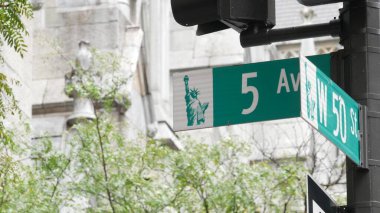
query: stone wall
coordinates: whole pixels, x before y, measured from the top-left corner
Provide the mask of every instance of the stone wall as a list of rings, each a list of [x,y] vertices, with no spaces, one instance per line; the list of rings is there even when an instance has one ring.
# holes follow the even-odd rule
[[[82,40],[89,41],[92,47],[104,51],[112,51],[124,57],[133,57],[134,65],[126,64],[123,69],[130,71],[129,66],[135,67],[139,54],[134,54],[130,52],[138,50],[131,39],[142,35],[133,36],[135,30],[127,27],[133,25],[133,15],[130,11],[130,8],[135,5],[128,0],[123,1],[109,0],[89,0],[85,1],[69,0],[45,0],[42,9],[35,13],[34,26],[34,43],[33,60],[31,64],[33,65],[33,78],[31,82],[33,92],[31,97],[31,101],[33,106],[33,137],[39,137],[45,134],[55,136],[60,135],[66,128],[66,120],[73,109],[73,100],[64,93],[65,81],[64,76],[72,70],[72,63],[78,50],[78,43]]]

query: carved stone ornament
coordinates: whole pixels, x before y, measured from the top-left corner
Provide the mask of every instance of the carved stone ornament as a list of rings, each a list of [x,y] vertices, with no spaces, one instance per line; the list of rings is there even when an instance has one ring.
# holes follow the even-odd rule
[[[79,50],[76,56],[75,62],[75,66],[72,71],[65,76],[66,84],[66,88],[72,85],[74,89],[68,93],[66,89],[66,94],[74,99],[73,113],[69,117],[67,121],[67,125],[71,126],[77,123],[82,120],[89,119],[95,119],[95,115],[93,103],[90,99],[84,97],[80,97],[75,90],[75,84],[79,84],[87,80],[83,78],[87,75],[78,75],[79,72],[91,72],[91,67],[93,63],[93,59],[91,51],[89,49],[90,43],[86,41],[79,41]],[[85,73],[90,74],[92,73]]]

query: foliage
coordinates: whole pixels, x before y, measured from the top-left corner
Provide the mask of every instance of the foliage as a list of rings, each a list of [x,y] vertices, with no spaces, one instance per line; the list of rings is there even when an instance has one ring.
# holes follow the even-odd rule
[[[10,144],[13,143],[12,138],[12,132],[6,129],[4,122],[5,119],[7,115],[11,115],[20,114],[20,110],[17,105],[17,102],[14,96],[12,88],[9,85],[7,78],[4,74],[0,73],[0,143]],[[20,83],[16,82],[12,82],[17,85]]]
[[[44,186],[40,184],[45,182],[40,181],[41,176],[33,170],[33,168],[22,163],[18,160],[11,156],[1,153],[0,156],[0,167],[1,171],[0,176],[0,212],[39,212],[43,211],[48,212],[53,209],[51,204],[47,198]]]
[[[3,46],[4,42],[11,47],[22,57],[26,51],[27,46],[25,43],[24,36],[28,36],[28,33],[22,19],[24,17],[28,19],[31,19],[33,15],[32,4],[27,0],[0,0],[0,33],[2,37],[0,40],[0,47]],[[17,85],[20,83],[10,79],[4,74],[0,72],[0,142],[11,143],[12,141],[12,135],[13,133],[5,128],[4,123],[5,117],[10,114],[12,115],[16,114],[20,111],[17,105],[17,102],[14,96],[13,91],[11,87],[12,83]],[[0,62],[3,63],[3,57],[0,53]]]
[[[7,44],[11,47],[13,47],[16,52],[23,56],[26,51],[27,46],[25,43],[24,36],[28,36],[28,33],[24,24],[21,17],[25,17],[30,20],[33,16],[33,11],[31,3],[27,0],[0,0],[0,18],[1,22],[0,29],[0,33]],[[3,42],[0,43],[3,44]]]
[[[38,178],[29,167],[22,163],[20,159],[16,159],[15,155],[20,153],[20,146],[14,142],[15,132],[7,128],[5,121],[10,116],[21,115],[21,113],[14,95],[11,85],[19,85],[19,82],[8,78],[4,73],[0,73],[0,211],[7,209],[17,213],[22,209],[31,212],[36,212],[38,209],[43,210],[35,198],[43,188],[38,187]],[[32,18],[32,7],[28,0],[0,0],[0,33],[2,37],[0,40],[0,46],[6,43],[16,51],[22,57],[26,51],[26,45],[23,37],[29,35],[22,21],[22,17]],[[0,53],[0,62],[3,63],[3,57]]]
[[[188,141],[184,151],[174,151],[165,146],[159,141],[143,138],[138,141],[127,141],[120,133],[117,126],[110,120],[109,116],[102,115],[99,119],[81,123],[71,133],[65,150],[55,150],[52,141],[48,139],[37,141],[32,152],[37,167],[23,167],[25,177],[12,180],[5,190],[16,200],[8,201],[8,205],[0,205],[0,211],[14,210],[36,212],[44,210],[48,212],[55,212],[64,207],[73,211],[106,212],[163,212],[167,211],[198,212],[277,212],[296,207],[302,202],[302,192],[299,188],[304,188],[303,165],[286,164],[277,167],[266,162],[247,163],[241,160],[248,156],[250,148],[246,143],[227,140],[214,145],[207,145],[193,141]],[[17,205],[20,201],[23,205]]]
[[[287,208],[295,211],[298,205],[302,206],[302,190],[304,182],[304,165],[285,164],[277,167],[266,162],[258,162],[250,164],[242,160],[250,154],[250,148],[246,143],[228,140],[212,145],[207,145],[193,141],[188,141],[184,151],[173,151],[158,141],[147,139],[139,141],[126,141],[108,116],[102,115],[99,119],[78,124],[72,133],[65,154],[51,155],[51,143],[42,143],[38,145],[41,149],[38,159],[43,170],[51,173],[52,184],[48,188],[53,195],[52,204],[64,202],[68,205],[67,200],[91,200],[91,205],[71,206],[75,211],[84,210],[94,212],[161,212],[165,211],[202,212],[282,212]]]

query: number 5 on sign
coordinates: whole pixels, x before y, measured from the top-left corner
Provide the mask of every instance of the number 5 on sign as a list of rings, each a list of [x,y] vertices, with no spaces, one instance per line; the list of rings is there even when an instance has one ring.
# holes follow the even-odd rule
[[[249,108],[241,110],[243,115],[251,114],[256,108],[258,104],[259,98],[259,93],[256,87],[248,85],[248,79],[257,77],[257,73],[255,72],[251,72],[253,73],[243,73],[242,76],[242,94],[245,94],[252,93],[252,102]]]

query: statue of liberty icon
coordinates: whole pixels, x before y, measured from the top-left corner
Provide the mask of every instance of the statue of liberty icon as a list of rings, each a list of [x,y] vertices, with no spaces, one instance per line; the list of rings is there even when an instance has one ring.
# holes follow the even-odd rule
[[[312,91],[312,86],[310,80],[309,81],[308,76],[306,72],[306,86],[305,84],[306,90],[306,95],[307,95],[306,99],[307,103],[307,114],[308,118],[312,121],[316,119],[314,115],[314,111],[315,111],[316,104],[311,95]],[[305,70],[307,70],[307,65],[305,62]]]
[[[189,86],[189,77],[186,75],[184,78],[186,95],[185,96],[186,106],[187,118],[187,122],[188,120],[187,126],[193,126],[196,121],[196,125],[199,125],[205,122],[205,111],[207,110],[209,103],[201,103],[201,101],[199,101],[198,97],[200,93],[198,89],[196,88],[190,89]]]
[[[307,79],[306,85],[307,101],[307,114],[309,119],[313,121],[315,119],[314,117],[314,113],[315,107],[316,105],[314,100],[312,99],[311,94],[311,82],[308,80]]]

